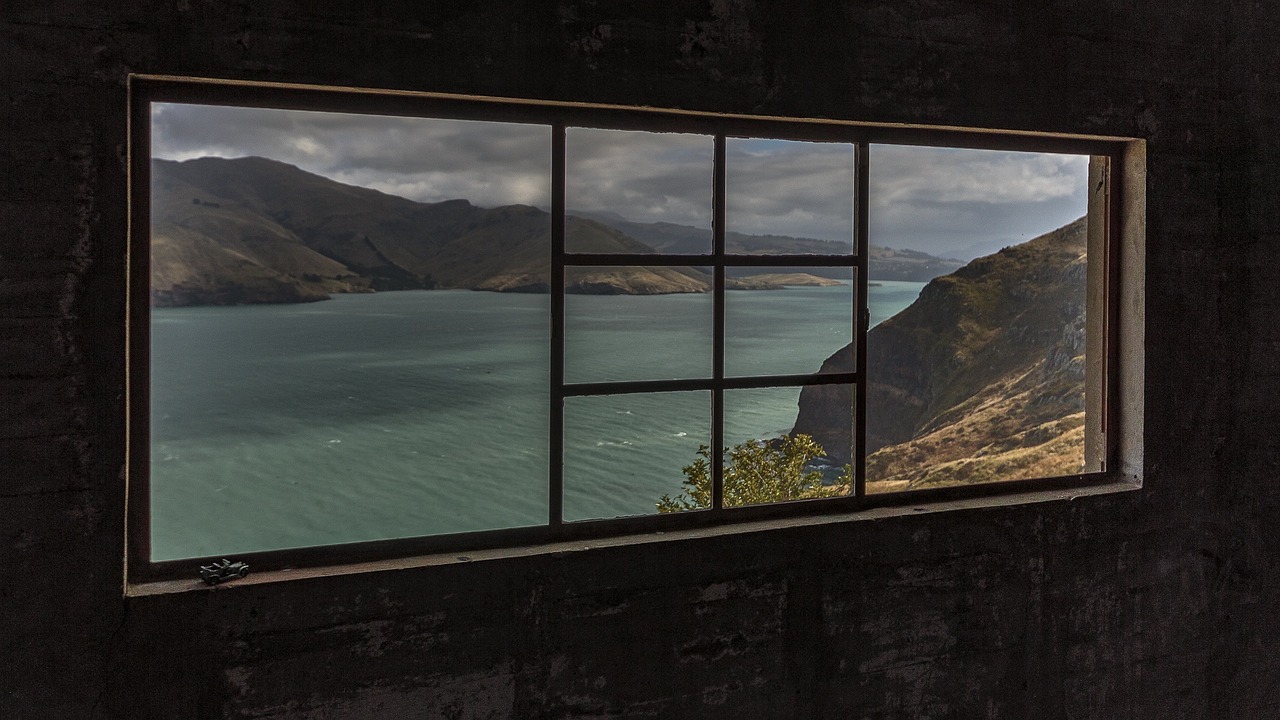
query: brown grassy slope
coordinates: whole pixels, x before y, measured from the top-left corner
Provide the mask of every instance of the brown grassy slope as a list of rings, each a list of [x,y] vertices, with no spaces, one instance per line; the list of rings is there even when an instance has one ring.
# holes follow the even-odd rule
[[[727,278],[726,288],[730,289],[742,289],[796,287],[826,287],[844,285],[841,281],[804,272],[767,272],[747,275],[739,278]]]
[[[257,213],[221,196],[195,188],[167,171],[166,165],[160,164],[153,173],[151,277],[153,304],[162,305],[297,302],[325,299],[328,292],[346,292],[360,289],[353,274],[343,265],[320,254],[304,245],[295,234]]]
[[[153,162],[153,193],[158,205],[182,215],[181,227],[199,230],[206,240],[243,255],[246,248],[236,238],[252,227],[263,241],[251,257],[262,268],[252,268],[252,274],[277,277],[281,282],[312,286],[298,279],[303,274],[329,279],[347,275],[358,276],[359,285],[379,289],[435,287],[545,292],[549,289],[550,217],[534,207],[514,205],[485,210],[462,200],[423,204],[369,189],[345,185],[277,161],[252,157],[239,159],[201,158],[180,163],[158,160]],[[627,270],[612,268],[605,271],[571,272],[571,291],[625,293],[706,292],[706,276],[690,268],[648,268]],[[166,243],[175,250],[170,265],[173,272],[205,277],[216,285],[248,282],[239,262],[209,262],[213,255],[183,247],[193,236],[189,233],[168,233]],[[571,217],[566,220],[566,245],[571,252],[652,252],[652,248],[594,220]],[[302,249],[328,263],[313,267],[288,253]],[[179,220],[166,214],[154,224],[158,231]],[[343,290],[323,283],[315,289]],[[185,270],[179,267],[183,258],[190,262]]]
[[[228,159],[208,157],[177,163],[156,162],[167,166],[167,171],[200,191],[225,199],[223,207],[234,207],[259,216],[287,230],[313,250],[370,279],[374,286],[387,289],[429,287],[430,263],[442,245],[482,224],[486,211],[461,200],[426,205],[366,188],[342,184],[278,161],[255,157]]]
[[[509,206],[489,211],[493,220],[445,245],[435,260],[436,276],[443,286],[473,288],[485,290],[547,292],[550,287],[550,216],[546,213],[528,206]],[[710,277],[688,267],[568,267],[566,271],[566,292],[582,294],[649,294],[705,292],[710,289]],[[650,253],[652,249],[616,230],[593,220],[570,216],[566,220],[565,235],[566,249],[570,252],[615,254],[620,253]]]
[[[912,306],[873,329],[868,336],[868,478],[873,481],[915,486],[1076,472],[1083,458],[1082,430],[1072,418],[1083,411],[1083,352],[1085,289],[1085,225],[1082,219],[1033,240],[977,260],[950,275],[932,280]],[[794,432],[808,432],[825,445],[840,447],[850,431],[847,423],[831,423],[825,418],[840,417],[829,390],[805,388]],[[849,368],[847,347],[824,362],[824,369]]]

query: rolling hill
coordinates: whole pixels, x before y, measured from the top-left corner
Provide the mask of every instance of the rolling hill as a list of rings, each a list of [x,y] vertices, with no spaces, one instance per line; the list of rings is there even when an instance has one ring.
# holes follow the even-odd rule
[[[461,199],[429,204],[339,183],[274,160],[251,157],[238,159],[202,158],[181,162],[158,160],[152,162],[152,299],[158,305],[294,302],[324,299],[328,293],[425,288],[457,288],[525,292],[548,292],[550,216],[537,208],[515,205],[485,210]],[[709,284],[707,275],[692,268],[572,268],[567,279],[568,292],[605,293],[705,292]],[[566,243],[570,250],[585,252],[651,252],[648,247],[613,228],[586,218],[566,218]]]
[[[592,219],[621,231],[658,251],[676,254],[695,254],[708,252],[711,246],[711,229],[664,222],[642,223],[629,221],[615,213],[591,213],[573,211],[578,215]],[[923,282],[954,271],[963,265],[961,261],[939,257],[919,251],[887,248],[872,245],[869,254],[869,279]],[[768,234],[751,234],[729,230],[725,236],[727,252],[738,254],[842,254],[852,252],[852,243],[839,243],[829,240]],[[807,269],[810,274],[834,278],[850,278],[849,271],[841,268]],[[728,272],[732,277],[755,273],[759,269],[731,268]]]
[[[455,288],[509,292],[549,292],[550,217],[544,210],[519,204],[485,209],[460,199],[424,204],[371,189],[343,184],[282,162],[259,157],[231,159],[207,157],[180,162],[156,159],[152,163],[152,301],[156,306],[320,301],[333,293],[410,289]],[[566,216],[566,247],[572,252],[615,253],[690,252],[708,232],[684,225],[631,223],[612,215],[590,217]],[[586,294],[647,294],[705,292],[710,289],[710,275],[695,267],[568,268],[565,291]],[[872,249],[872,275],[892,279],[928,278],[945,271],[955,263],[918,252]],[[734,253],[838,252],[837,244],[822,240],[733,233],[727,238]],[[767,267],[730,272],[729,289],[774,289],[786,283],[810,282],[791,273],[769,277]],[[848,272],[829,268],[811,273],[836,278]]]

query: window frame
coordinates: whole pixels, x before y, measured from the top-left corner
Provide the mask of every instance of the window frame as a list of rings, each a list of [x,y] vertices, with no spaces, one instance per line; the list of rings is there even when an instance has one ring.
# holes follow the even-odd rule
[[[1141,351],[1125,361],[1120,354],[1122,327],[1127,356],[1141,339],[1141,309],[1136,310],[1136,324],[1120,310],[1123,301],[1141,289],[1141,240],[1145,219],[1141,188],[1135,188],[1145,172],[1141,139],[797,118],[447,94],[142,75],[129,78],[129,237],[126,285],[126,587],[179,579],[197,586],[199,566],[217,557],[150,561],[150,420],[149,416],[150,236],[150,106],[153,101],[540,124],[552,127],[550,452],[548,524],[544,525],[236,554],[257,572],[335,566],[629,536],[812,517],[839,516],[886,508],[1010,497],[1026,493],[1098,488],[1114,482],[1140,482],[1141,442],[1124,439],[1141,429],[1141,393],[1130,386],[1141,383]],[[869,190],[869,146],[883,144],[1082,154],[1105,159],[1101,203],[1089,202],[1090,252],[1095,248],[1094,223],[1105,230],[1101,273],[1090,272],[1088,326],[1101,344],[1101,359],[1085,378],[1101,391],[1086,403],[1102,426],[1096,430],[1104,443],[1101,472],[873,494],[866,494],[864,376],[868,322]],[[650,391],[711,390],[712,400],[712,447],[723,447],[723,394],[726,389],[809,385],[823,383],[850,384],[855,390],[853,455],[855,485],[850,496],[725,508],[721,501],[723,462],[711,463],[715,506],[701,511],[581,521],[563,521],[563,402],[566,397]],[[702,134],[714,137],[713,247],[709,255],[567,253],[565,246],[565,140],[567,127]],[[695,265],[714,268],[714,373],[711,379],[572,384],[564,382],[564,268],[582,266]],[[855,149],[854,245],[851,255],[735,255],[726,252],[725,149],[728,137],[848,143]],[[725,269],[744,266],[850,266],[855,273],[853,325],[854,369],[851,373],[725,378],[724,373]]]

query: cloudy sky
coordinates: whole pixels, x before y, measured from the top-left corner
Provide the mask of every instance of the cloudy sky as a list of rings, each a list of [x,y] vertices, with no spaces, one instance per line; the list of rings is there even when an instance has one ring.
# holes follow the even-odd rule
[[[668,133],[664,134],[569,127],[566,131],[566,204],[569,208],[597,212],[614,212],[631,220],[643,222],[667,222],[711,228],[713,138],[709,136]]]
[[[1087,211],[1088,156],[922,147],[872,145],[870,149],[870,224],[872,243],[891,247],[916,249],[967,260],[1029,239],[1079,218]]]
[[[180,161],[202,156],[241,157],[254,155],[277,159],[330,178],[426,202],[463,198],[486,208],[515,203],[549,207],[550,131],[546,126],[157,103],[152,110],[153,156]],[[1088,158],[1076,156],[876,145],[870,149],[872,243],[967,259],[1054,229],[1084,214]],[[646,133],[572,128],[567,133],[567,198],[570,209],[613,212],[638,222],[665,222],[710,227],[712,141],[709,136]],[[853,152],[849,145],[731,138],[727,146],[727,206],[729,230],[813,237],[848,242],[852,234]]]

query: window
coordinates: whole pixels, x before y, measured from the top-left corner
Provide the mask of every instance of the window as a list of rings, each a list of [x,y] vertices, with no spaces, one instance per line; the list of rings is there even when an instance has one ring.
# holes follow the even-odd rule
[[[478,98],[140,77],[132,79],[129,457],[129,581],[196,577],[199,564],[225,556],[265,569],[513,546],[1107,483],[1132,476],[1140,418],[1140,351],[1121,341],[1140,334],[1141,309],[1119,312],[1141,294],[1141,242],[1140,143],[1125,140],[876,125]]]

